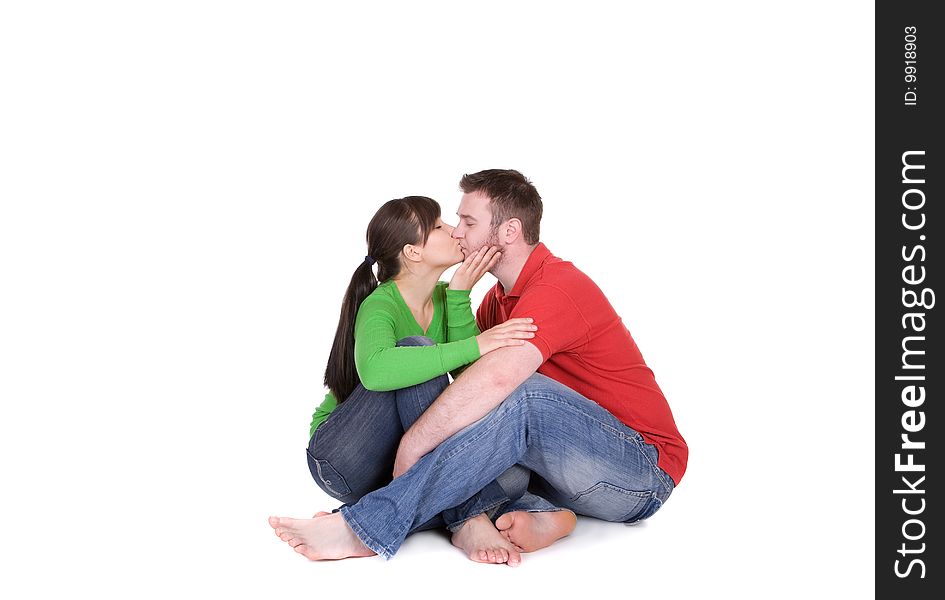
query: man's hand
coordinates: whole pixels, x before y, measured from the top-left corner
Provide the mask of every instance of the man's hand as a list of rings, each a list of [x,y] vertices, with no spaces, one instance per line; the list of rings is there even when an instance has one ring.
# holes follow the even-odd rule
[[[495,326],[482,333],[476,337],[481,356],[500,348],[512,346],[522,346],[527,339],[534,338],[537,327],[531,318],[514,318]]]
[[[501,255],[497,246],[483,247],[468,256],[454,273],[448,288],[452,290],[471,290],[487,271],[494,267]]]

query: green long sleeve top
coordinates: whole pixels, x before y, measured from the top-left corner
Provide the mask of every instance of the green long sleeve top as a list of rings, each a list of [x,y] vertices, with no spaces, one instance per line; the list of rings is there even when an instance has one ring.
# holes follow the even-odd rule
[[[479,347],[475,337],[480,333],[472,311],[469,290],[449,290],[447,282],[441,281],[436,284],[432,297],[434,308],[432,320],[426,333],[421,329],[393,281],[388,280],[377,287],[360,305],[355,322],[355,365],[362,384],[367,390],[380,391],[396,390],[424,382],[473,362],[480,357]],[[321,423],[325,421],[338,404],[336,399],[330,391],[313,414],[310,429],[310,438]],[[436,342],[436,346],[419,346],[395,347],[398,340],[410,336],[425,336]]]

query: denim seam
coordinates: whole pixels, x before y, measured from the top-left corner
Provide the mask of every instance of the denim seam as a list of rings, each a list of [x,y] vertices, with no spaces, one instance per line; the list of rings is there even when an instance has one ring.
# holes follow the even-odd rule
[[[575,495],[571,500],[571,502],[575,502],[603,485],[621,494],[642,499],[646,498],[646,499],[654,497],[654,494],[652,490],[632,490],[612,483],[608,481],[600,481],[589,488]]]
[[[665,472],[651,461],[646,453],[644,449],[641,448],[641,452],[643,452],[644,456],[647,460],[651,466],[653,471],[659,480],[660,480],[668,494],[671,494],[674,488],[667,481],[667,477],[663,475]]]
[[[523,512],[532,513],[539,513],[554,512],[567,511],[576,514],[573,510],[567,508],[561,507],[553,507],[546,509],[524,509]],[[520,510],[513,511],[508,511],[501,514],[507,514],[510,512],[520,512]]]
[[[333,422],[338,420],[337,419],[333,420],[331,418],[331,412],[326,419],[318,426],[313,434],[312,438],[314,439],[317,434],[321,431],[324,432],[327,428],[329,422],[335,423]]]
[[[339,511],[347,524],[361,541],[366,546],[377,554],[383,556],[387,561],[394,555],[387,546],[378,543],[367,533],[350,512],[349,506],[342,506]]]
[[[643,445],[647,443],[644,441],[638,441],[637,444],[645,459],[651,467],[652,470],[667,491],[667,493],[671,493],[673,488],[667,482],[663,472],[649,457]]]
[[[624,521],[625,524],[632,525],[636,524],[651,517],[653,515],[662,507],[663,501],[657,496],[654,493],[642,512],[644,513],[649,513],[649,515],[645,517],[636,519],[632,521]],[[654,502],[658,504],[655,509],[651,511]]]
[[[665,478],[662,471],[649,457],[643,445],[648,443],[644,441],[638,441],[634,440],[644,458],[651,467],[653,472],[667,491],[671,492],[672,490]]]
[[[415,403],[415,408],[418,415],[422,415],[425,411],[423,407],[423,403],[420,396],[419,390],[415,386],[413,389],[413,399]],[[405,426],[404,429],[410,429]]]

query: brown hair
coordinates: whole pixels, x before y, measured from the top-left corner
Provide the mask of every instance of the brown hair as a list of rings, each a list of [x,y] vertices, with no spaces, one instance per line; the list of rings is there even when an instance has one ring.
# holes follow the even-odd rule
[[[531,246],[539,242],[540,222],[543,208],[540,195],[534,185],[523,175],[515,170],[490,169],[471,174],[464,174],[459,185],[464,193],[480,192],[489,197],[492,211],[492,219],[491,226],[494,228],[511,218],[518,218],[522,223],[524,240]]]
[[[378,285],[398,275],[402,267],[400,255],[405,244],[424,245],[442,213],[437,201],[421,196],[409,196],[401,199],[390,200],[380,208],[369,223],[366,236],[368,256],[377,263],[377,277],[373,273],[372,263],[365,258],[356,269],[344,296],[339,321],[325,373],[324,382],[339,403],[343,402],[360,383],[354,360],[354,327],[358,310],[362,302]]]

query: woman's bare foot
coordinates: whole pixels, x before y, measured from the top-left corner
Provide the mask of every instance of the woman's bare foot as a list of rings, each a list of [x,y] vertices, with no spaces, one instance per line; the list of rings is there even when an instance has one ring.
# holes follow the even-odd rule
[[[269,517],[269,523],[279,538],[286,542],[297,552],[312,560],[340,559],[350,557],[372,556],[376,554],[365,546],[347,525],[340,513],[332,513],[309,519],[296,519],[281,517]]]
[[[505,563],[513,567],[519,566],[521,562],[521,555],[507,539],[502,536],[486,515],[482,514],[466,521],[460,529],[454,533],[451,540],[454,545],[462,549],[472,561],[484,563]]]
[[[532,552],[550,545],[559,539],[566,536],[572,532],[576,525],[576,517],[573,512],[566,510],[549,512],[535,512],[515,511],[501,515],[496,522],[496,527],[503,536],[523,552]]]

